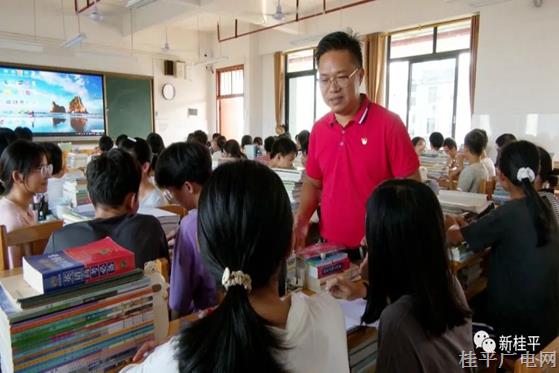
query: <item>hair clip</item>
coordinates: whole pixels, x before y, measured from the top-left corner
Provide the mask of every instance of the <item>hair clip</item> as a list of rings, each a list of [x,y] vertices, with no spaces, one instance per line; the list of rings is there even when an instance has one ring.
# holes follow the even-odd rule
[[[231,272],[227,266],[223,273],[222,280],[222,284],[227,291],[231,286],[243,286],[247,291],[251,292],[251,277],[247,274],[246,274],[241,271],[235,271]]]
[[[527,167],[523,167],[518,169],[517,176],[518,181],[522,182],[525,178],[529,180],[529,182],[533,182],[535,179],[535,174],[533,170],[531,168]]]

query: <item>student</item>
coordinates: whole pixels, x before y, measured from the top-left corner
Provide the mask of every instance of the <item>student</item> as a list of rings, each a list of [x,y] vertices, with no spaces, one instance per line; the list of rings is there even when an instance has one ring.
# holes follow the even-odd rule
[[[515,141],[517,141],[516,137],[513,134],[509,133],[505,133],[499,136],[496,138],[495,143],[497,147],[497,153],[498,151],[496,164],[498,167],[500,155],[501,150],[509,143]]]
[[[30,142],[33,141],[33,136],[32,132],[29,128],[25,127],[16,127],[14,131],[15,134],[17,139],[25,140]]]
[[[30,206],[36,193],[46,193],[48,180],[52,173],[52,166],[48,164],[45,150],[41,145],[23,140],[15,140],[5,149],[0,158],[0,214],[0,225],[6,226],[6,230],[10,232],[19,228],[35,225],[37,220]],[[23,255],[31,255],[30,248],[26,248],[25,253],[21,253],[17,247],[9,247],[8,256],[9,267],[13,268],[22,266],[21,259]]]
[[[181,220],[180,227],[176,237],[171,269],[169,304],[173,318],[184,316],[196,311],[205,309],[216,304],[215,290],[215,282],[209,275],[201,258],[196,243],[197,211],[199,199],[204,185],[210,176],[212,169],[212,162],[207,148],[198,143],[174,143],[160,155],[155,175],[156,181],[159,186],[168,190],[179,204],[188,210],[188,214]]]
[[[45,149],[45,152],[47,156],[47,163],[52,165],[52,177],[59,179],[63,177],[65,172],[63,161],[63,155],[62,151],[59,146],[53,143],[48,142],[42,144]]]
[[[150,164],[150,172],[154,172],[159,154],[161,154],[165,147],[162,137],[158,133],[152,132],[147,136],[146,140],[151,150],[152,154],[152,158]]]
[[[158,348],[139,366],[129,366],[122,372],[288,372],[307,372],[342,373],[349,372],[346,337],[343,314],[337,302],[325,293],[309,297],[299,293],[283,298],[278,295],[278,272],[291,250],[293,217],[288,196],[279,177],[268,168],[253,161],[228,162],[215,170],[202,191],[198,214],[198,238],[200,249],[214,276],[223,286],[225,293],[223,301],[208,315],[184,328],[180,334]]]
[[[419,157],[425,151],[426,145],[425,139],[421,137],[417,136],[412,139],[412,143],[414,147],[416,153]]]
[[[464,155],[470,166],[465,167],[460,174],[458,181],[458,189],[464,192],[479,193],[482,181],[488,180],[488,174],[486,169],[480,162],[480,158],[483,151],[484,138],[482,133],[477,130],[472,130],[465,136],[464,145]]]
[[[273,168],[294,169],[293,163],[297,155],[297,149],[296,145],[293,141],[286,137],[280,137],[273,144],[270,156],[271,159],[268,165],[269,167]]]
[[[14,131],[8,128],[0,127],[0,156],[3,152],[5,148],[6,149],[8,145],[15,141],[17,139]]]
[[[246,155],[242,154],[241,149],[239,143],[235,140],[231,139],[226,142],[224,146],[223,151],[224,154],[222,158],[227,159],[246,159]]]
[[[103,153],[108,151],[110,150],[114,147],[114,143],[111,137],[107,136],[108,135],[104,135],[102,136],[101,136],[98,143],[98,147],[99,153]]]
[[[256,150],[256,155],[257,157],[261,155],[262,155],[262,151],[263,141],[261,137],[255,137],[253,141],[254,146],[255,144]]]
[[[151,150],[147,142],[140,138],[128,138],[122,141],[119,148],[131,154],[139,163],[141,171],[141,180],[138,195],[139,204],[140,208],[156,208],[162,206],[167,205],[167,201],[162,192],[154,185],[150,179],[150,174],[152,155]]]
[[[559,200],[555,195],[554,190],[558,182],[558,176],[553,173],[553,163],[550,155],[546,150],[541,147],[538,147],[540,162],[539,172],[535,180],[535,187],[541,197],[551,208],[558,223],[559,223]]]
[[[208,141],[208,137],[206,133],[201,130],[197,130],[188,135],[187,142],[196,142],[206,146],[206,145]]]
[[[482,134],[483,138],[483,150],[480,159],[480,161],[486,169],[488,174],[488,179],[486,180],[493,180],[496,176],[496,171],[495,166],[492,160],[487,155],[486,150],[488,143],[488,137],[486,131],[482,129],[475,129],[478,131]]]
[[[461,351],[473,351],[471,316],[462,288],[450,271],[445,242],[444,220],[440,205],[434,193],[424,184],[411,180],[391,180],[383,183],[374,191],[367,204],[366,233],[369,260],[368,265],[370,285],[350,282],[340,275],[327,285],[331,293],[338,297],[349,299],[366,298],[367,304],[361,320],[369,324],[379,319],[379,340],[376,372],[427,372],[431,373],[464,372],[459,363]]]
[[[70,224],[52,234],[45,250],[46,254],[55,252],[93,242],[108,236],[120,245],[135,253],[136,268],[143,268],[145,262],[161,258],[169,258],[168,247],[164,232],[158,220],[152,216],[137,214],[138,206],[138,192],[141,180],[141,173],[140,166],[130,154],[120,149],[113,149],[96,157],[88,164],[86,172],[88,193],[95,208],[95,220]]]
[[[297,149],[299,152],[302,148],[304,143],[308,143],[310,135],[310,132],[306,130],[302,130],[300,133],[295,136],[296,143],[297,147]]]
[[[433,132],[429,137],[430,147],[431,151],[436,152],[440,152],[444,142],[444,136],[439,132]]]
[[[212,140],[211,151],[212,149],[212,160],[218,160],[224,157],[224,149],[226,142],[227,141],[225,137],[220,135],[215,139]]]
[[[260,156],[255,160],[267,166],[271,159],[270,155],[272,150],[272,147],[276,139],[274,136],[268,136],[264,141],[264,147],[265,153]]]
[[[539,336],[540,348],[552,341],[559,333],[559,248],[557,224],[549,207],[542,200],[534,187],[534,183],[539,164],[539,155],[536,146],[526,141],[511,142],[502,149],[498,177],[500,182],[506,190],[510,192],[511,200],[483,217],[478,221],[467,226],[459,219],[454,223],[461,223],[462,229],[456,224],[451,226],[448,232],[448,241],[454,245],[465,241],[471,249],[478,251],[491,246],[491,259],[488,274],[487,307],[488,323],[494,327],[496,335]]]
[[[447,166],[448,170],[448,178],[451,180],[456,180],[460,174],[464,167],[463,160],[463,154],[459,154],[458,151],[456,142],[450,137],[444,140],[443,145],[443,149],[444,153],[448,156]]]
[[[116,139],[115,143],[116,147],[120,147],[121,143],[129,137],[125,134],[120,134]]]
[[[241,149],[244,153],[245,149],[245,146],[248,145],[252,145],[253,143],[252,136],[248,135],[244,135],[241,140]]]

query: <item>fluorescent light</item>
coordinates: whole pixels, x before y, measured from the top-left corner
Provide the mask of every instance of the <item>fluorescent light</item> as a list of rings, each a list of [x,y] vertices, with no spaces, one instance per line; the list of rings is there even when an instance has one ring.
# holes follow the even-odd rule
[[[194,63],[193,66],[206,65],[208,65],[215,64],[215,63],[223,61],[228,60],[228,57],[226,56],[220,56],[222,57],[208,58],[202,59]]]
[[[20,41],[12,40],[8,40],[0,39],[0,49],[9,49],[25,51],[30,52],[43,52],[43,46],[36,44],[32,44]]]
[[[139,8],[147,5],[152,3],[156,1],[157,0],[128,0],[128,1],[126,6],[130,8]]]
[[[83,42],[87,39],[87,37],[85,33],[81,33],[79,34],[73,38],[64,42],[61,46],[65,48],[71,48]]]

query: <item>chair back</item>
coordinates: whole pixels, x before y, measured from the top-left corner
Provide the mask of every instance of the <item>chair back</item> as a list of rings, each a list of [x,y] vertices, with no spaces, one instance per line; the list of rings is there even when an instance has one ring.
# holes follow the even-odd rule
[[[5,226],[0,225],[0,268],[4,270],[11,269],[9,268],[8,253],[8,247],[14,246],[21,250],[28,249],[32,255],[37,255],[42,254],[51,235],[55,231],[63,227],[63,220],[55,220],[17,229],[8,233]]]

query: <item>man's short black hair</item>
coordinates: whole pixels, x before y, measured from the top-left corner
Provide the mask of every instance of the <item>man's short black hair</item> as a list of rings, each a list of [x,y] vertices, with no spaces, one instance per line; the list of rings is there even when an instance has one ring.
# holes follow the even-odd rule
[[[334,50],[346,50],[351,54],[357,67],[362,68],[363,66],[363,58],[360,41],[357,37],[342,31],[334,32],[327,35],[320,40],[315,52],[316,62],[319,66],[320,58],[327,52]]]
[[[63,167],[63,155],[62,151],[59,146],[53,143],[48,142],[42,144],[45,149],[46,154],[48,163],[52,164],[53,170],[52,174],[55,175],[59,174]]]
[[[114,144],[112,138],[106,135],[102,135],[104,136],[101,136],[98,143],[99,149],[103,152],[105,152],[111,150],[114,146]]]
[[[452,138],[448,137],[450,138],[446,138],[443,143],[443,147],[445,146],[449,148],[450,149],[457,149],[457,145],[455,141]]]
[[[113,149],[93,158],[87,167],[86,173],[87,181],[87,186],[90,198],[94,205],[102,204],[114,208],[118,208],[123,205],[126,196],[130,193],[138,193],[141,177],[141,173],[139,165],[132,155],[120,149]]]
[[[264,148],[267,153],[271,153],[273,144],[276,140],[277,139],[273,136],[268,136],[264,141]]]
[[[518,140],[516,138],[513,134],[509,133],[505,133],[503,134],[502,134],[496,138],[495,142],[499,148],[501,148],[510,143]]]
[[[484,140],[483,145],[483,149],[487,149],[486,148],[488,144],[488,137],[487,132],[483,129],[478,129],[480,128],[474,130],[479,131],[482,136]]]
[[[296,145],[293,141],[288,138],[284,137],[280,137],[273,143],[271,152],[270,157],[273,158],[278,154],[283,155],[281,156],[286,156],[292,153],[297,154],[297,149]]]
[[[434,132],[429,136],[429,140],[431,147],[438,149],[442,147],[443,145],[444,140],[444,136],[439,132]]]
[[[29,128],[25,127],[16,127],[14,131],[15,134],[17,139],[25,140],[27,141],[31,141],[33,140],[33,136],[32,132]]]
[[[470,152],[475,155],[480,156],[482,153],[484,148],[483,147],[485,139],[482,133],[478,130],[474,129],[468,133],[465,137],[464,141],[464,145],[468,147]]]
[[[206,146],[208,141],[208,137],[206,133],[204,131],[200,130],[196,130],[188,136],[187,142],[194,142],[199,143],[205,146]]]
[[[124,134],[122,134],[117,137],[115,142],[117,147],[119,147],[124,140],[128,138],[128,135]]]
[[[173,187],[180,188],[186,182],[195,182],[201,185],[205,184],[212,172],[212,159],[208,148],[201,144],[194,142],[186,143],[182,142],[180,143],[175,143],[166,148],[160,155],[157,162],[155,173],[155,179],[157,184],[161,187]]]

